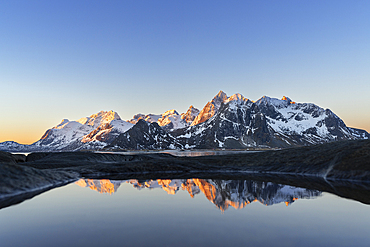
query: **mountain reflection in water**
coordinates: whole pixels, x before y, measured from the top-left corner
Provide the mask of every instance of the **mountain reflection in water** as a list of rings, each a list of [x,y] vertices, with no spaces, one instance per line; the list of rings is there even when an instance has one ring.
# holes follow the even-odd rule
[[[148,189],[161,188],[169,194],[175,195],[180,190],[187,191],[192,199],[197,194],[203,193],[207,199],[217,206],[222,211],[227,210],[230,206],[236,209],[240,209],[253,202],[257,201],[267,206],[280,203],[284,203],[288,206],[298,199],[304,199],[319,197],[322,193],[321,191],[268,182],[247,180],[230,180],[200,179],[194,178],[192,179],[171,179],[141,180],[132,179],[128,180],[91,179],[81,179],[75,183],[82,187],[87,187],[100,193],[105,193],[112,194],[117,191],[122,183],[129,183],[135,188],[140,189]]]

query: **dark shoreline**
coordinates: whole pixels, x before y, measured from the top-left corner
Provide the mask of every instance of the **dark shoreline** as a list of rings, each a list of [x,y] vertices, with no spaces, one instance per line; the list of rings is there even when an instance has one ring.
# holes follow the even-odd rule
[[[5,201],[21,201],[34,196],[46,190],[60,186],[80,178],[95,178],[118,179],[122,180],[134,178],[141,179],[166,178],[196,178],[262,180],[299,187],[311,188],[329,192],[365,203],[370,205],[370,140],[361,140],[359,141],[343,141],[311,146],[269,151],[192,157],[176,157],[169,154],[152,153],[131,155],[121,154],[82,152],[50,152],[32,153],[27,156],[0,152],[0,209],[6,205]]]

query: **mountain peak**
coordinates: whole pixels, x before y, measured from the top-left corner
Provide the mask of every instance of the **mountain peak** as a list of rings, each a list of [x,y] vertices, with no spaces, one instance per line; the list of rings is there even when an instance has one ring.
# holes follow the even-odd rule
[[[294,104],[296,103],[292,101],[289,97],[283,96],[282,99],[283,100],[288,102],[292,104]]]
[[[196,108],[192,105],[191,105],[187,111],[186,113],[182,113],[181,115],[181,119],[183,119],[188,123],[190,124],[198,115],[200,111],[200,110]]]
[[[167,129],[172,129],[181,128],[185,127],[184,123],[182,123],[181,119],[181,115],[175,110],[173,109],[167,111],[161,115],[161,119],[160,117],[157,122],[159,126],[169,128]]]
[[[70,121],[67,119],[63,119],[59,125],[62,125]]]
[[[169,110],[162,114],[162,118],[163,117],[170,115],[179,115],[179,113],[174,109],[170,110]]]
[[[224,95],[226,95],[226,93],[225,93],[221,90],[220,90],[217,95],[219,96]]]
[[[227,100],[227,96],[224,92],[220,90],[218,94],[209,102],[208,102],[200,112],[195,118],[191,125],[192,126],[199,124],[207,120],[213,116],[215,114],[216,114],[222,103],[223,103]]]
[[[220,101],[222,102],[226,100],[227,98],[226,92],[225,94],[224,92],[220,90],[218,94],[214,97],[212,101],[214,102],[218,102]]]
[[[69,119],[64,119],[56,126],[52,128],[57,129],[58,129],[62,128],[71,121],[67,120]]]
[[[242,95],[238,93],[237,93],[235,94],[234,94],[226,99],[225,102],[225,103],[228,102],[233,101],[242,102],[247,101],[249,100]]]
[[[115,112],[111,110],[112,111],[101,111],[96,114],[91,115],[90,118],[94,119],[101,118],[102,118],[102,121],[109,122],[113,120],[119,120],[121,119],[119,115]]]
[[[111,110],[112,111],[101,111],[88,117],[82,118],[77,121],[78,122],[84,125],[89,125],[95,127],[93,128],[97,128],[100,124],[105,123],[109,123],[114,120],[121,120],[120,116],[115,112]]]
[[[282,99],[267,97],[269,96],[263,96],[255,102],[258,105],[270,105],[274,106],[278,108],[283,108],[288,107],[291,103],[295,103],[296,102],[292,102],[289,98],[284,96]]]

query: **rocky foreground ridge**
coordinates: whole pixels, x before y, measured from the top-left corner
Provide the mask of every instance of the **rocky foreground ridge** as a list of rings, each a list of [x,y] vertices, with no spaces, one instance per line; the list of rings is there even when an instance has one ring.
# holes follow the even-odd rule
[[[370,179],[370,140],[358,140],[354,141],[345,141],[302,147],[251,153],[241,153],[209,156],[191,157],[176,157],[169,154],[153,154],[147,153],[134,155],[82,152],[56,152],[32,153],[27,156],[10,154],[0,151],[0,198],[11,198],[15,195],[27,193],[31,191],[45,190],[83,177],[90,178],[131,179],[176,178],[207,178],[218,179],[253,178],[253,180],[260,178],[264,180],[297,186],[330,191],[338,191],[340,187],[336,187],[337,183],[349,182],[352,186],[357,183],[365,183],[365,187],[361,184],[362,192],[357,194],[358,200],[370,203],[369,187]],[[343,196],[350,197],[342,192]]]
[[[324,109],[312,103],[297,103],[285,96],[281,99],[272,98],[265,96],[255,101],[246,98],[240,94],[235,94],[229,97],[221,91],[200,110],[192,106],[184,113],[180,114],[173,109],[159,115],[151,114],[137,114],[131,120],[125,121],[114,111],[102,112],[74,121],[63,119],[61,123],[45,132],[40,140],[30,145],[24,145],[9,141],[0,143],[0,150],[14,152],[57,151],[105,150],[142,150],[165,149],[212,149],[281,148],[310,145],[345,140],[352,140],[369,139],[370,134],[363,130],[347,127],[343,121],[329,109]]]

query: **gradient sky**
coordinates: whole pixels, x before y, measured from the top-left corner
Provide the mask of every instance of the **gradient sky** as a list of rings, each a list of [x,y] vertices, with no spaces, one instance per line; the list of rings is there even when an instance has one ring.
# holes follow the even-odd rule
[[[22,143],[31,143],[38,140],[47,129],[56,125],[64,118],[74,120],[105,110],[116,110],[123,119],[129,119],[136,113],[161,113],[174,108],[181,114],[191,105],[201,109],[221,89],[229,95],[239,93],[254,101],[265,95],[280,98],[284,95],[297,102],[310,102],[332,110],[349,126],[370,130],[370,1],[311,0],[271,1],[159,1],[91,1],[54,1],[13,0],[0,2],[0,78],[1,98],[0,142],[12,140]]]

